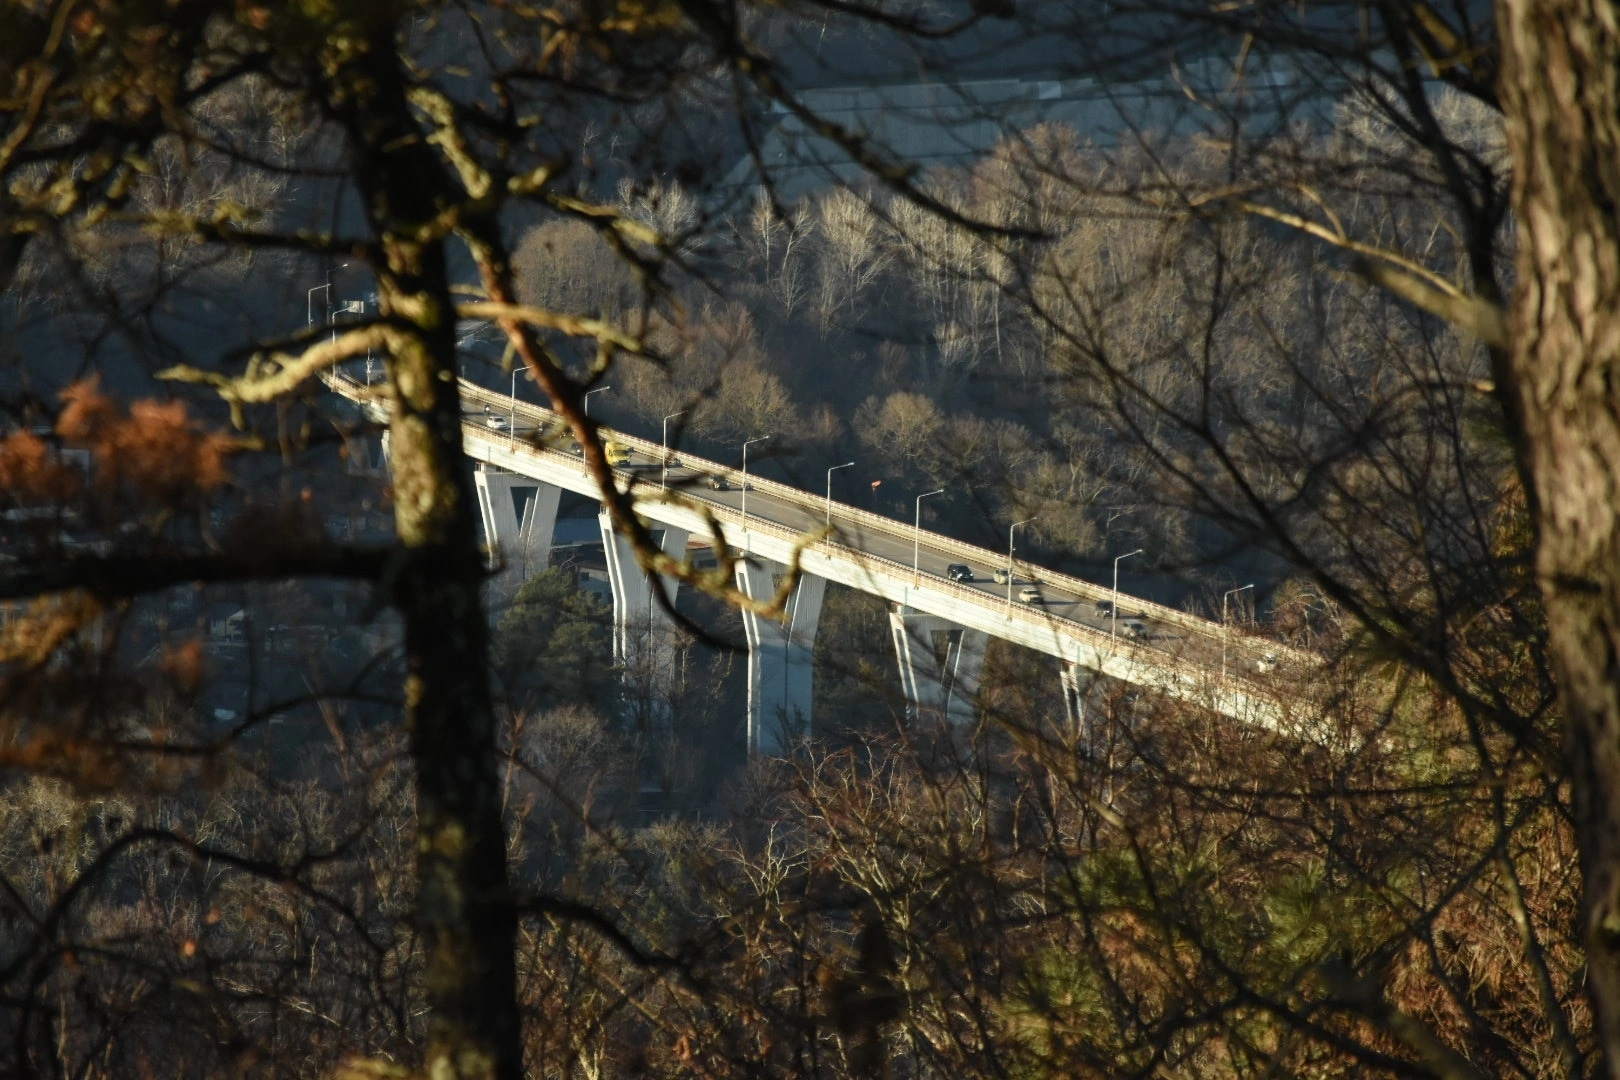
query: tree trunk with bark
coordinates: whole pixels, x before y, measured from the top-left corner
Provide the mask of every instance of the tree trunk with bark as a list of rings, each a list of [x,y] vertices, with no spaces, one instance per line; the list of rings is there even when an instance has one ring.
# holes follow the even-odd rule
[[[405,556],[391,599],[404,618],[407,665],[405,705],[416,784],[418,887],[415,922],[426,964],[424,989],[430,1013],[423,1072],[434,1080],[515,1080],[523,1074],[514,962],[516,911],[507,876],[489,673],[486,617],[481,598],[484,570],[461,439],[461,411],[455,364],[455,311],[447,266],[445,208],[465,199],[415,123],[406,99],[406,83],[386,19],[339,78],[332,109],[348,133],[353,172],[380,256],[372,258],[382,316],[394,324],[388,351],[393,395],[390,437],[397,535]]]
[[[1500,89],[1514,165],[1514,202],[1518,233],[1518,282],[1512,315],[1514,391],[1523,421],[1522,457],[1537,504],[1537,566],[1566,715],[1566,744],[1585,882],[1584,932],[1589,964],[1588,982],[1610,1075],[1620,1075],[1620,211],[1620,5],[1608,0],[1500,0],[1498,17],[1503,57]]]

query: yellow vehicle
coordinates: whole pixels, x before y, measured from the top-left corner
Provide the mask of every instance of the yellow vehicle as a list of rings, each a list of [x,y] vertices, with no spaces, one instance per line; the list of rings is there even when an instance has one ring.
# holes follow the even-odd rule
[[[616,441],[609,439],[604,445],[604,451],[607,462],[610,466],[619,467],[629,462],[632,452],[630,448]]]

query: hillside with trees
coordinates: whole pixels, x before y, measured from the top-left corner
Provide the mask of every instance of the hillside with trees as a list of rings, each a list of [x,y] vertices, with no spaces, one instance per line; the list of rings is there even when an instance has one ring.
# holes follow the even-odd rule
[[[1620,733],[1616,353],[1620,10],[1611,0],[941,3],[304,4],[31,2],[0,17],[0,1068],[20,1076],[599,1077],[1620,1076]],[[819,493],[824,470],[854,459],[839,498],[908,523],[916,494],[941,487],[926,523],[998,551],[1010,523],[1033,518],[1022,558],[1100,579],[1115,556],[1139,547],[1162,596],[1226,621],[1226,587],[1255,580],[1234,621],[1321,660],[1278,669],[1266,686],[1313,722],[1274,731],[1099,676],[1067,711],[1054,660],[993,641],[971,725],[907,717],[882,600],[830,588],[816,645],[817,735],[790,757],[747,759],[739,737],[740,611],[782,612],[736,586],[734,552],[667,553],[612,468],[604,425],[653,436],[675,415],[672,449],[733,461],[745,440],[774,436],[754,468]],[[457,376],[552,407],[642,570],[681,584],[673,679],[613,661],[611,609],[564,563],[497,597],[481,538]],[[383,427],[335,401],[322,377],[359,372],[389,409]],[[934,101],[897,119],[870,102]]]

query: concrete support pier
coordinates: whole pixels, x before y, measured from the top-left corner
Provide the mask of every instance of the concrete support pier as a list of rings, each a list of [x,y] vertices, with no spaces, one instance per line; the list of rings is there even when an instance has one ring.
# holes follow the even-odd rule
[[[988,634],[958,627],[944,619],[915,612],[902,606],[890,612],[890,622],[902,684],[911,717],[941,719],[956,725],[972,723],[977,715],[979,686]]]
[[[782,756],[812,733],[813,647],[826,585],[825,579],[802,573],[781,622],[742,612],[749,653],[747,737],[749,753]],[[752,599],[767,600],[774,596],[786,567],[750,560],[737,563],[736,576],[739,589]]]
[[[667,611],[658,603],[648,574],[642,569],[629,542],[614,530],[611,516],[604,510],[598,515],[613,602],[613,638],[614,660],[621,667],[625,706],[638,729],[651,732],[667,729],[672,720],[673,705],[680,688],[678,628]],[[689,533],[683,530],[665,526],[660,539],[660,550],[675,558],[684,558]],[[677,599],[678,581],[661,574],[661,583],[672,607]]]
[[[387,470],[388,433],[384,431],[379,436],[365,433],[347,435],[344,440],[344,459],[346,474],[354,476],[376,476],[384,474]]]
[[[655,598],[648,575],[642,570],[630,543],[615,531],[609,514],[605,510],[598,515],[614,608],[614,659],[633,675],[643,667],[655,672],[663,669],[656,661],[672,648],[674,625],[668,614]],[[684,557],[689,534],[686,530],[664,527],[659,547],[666,554],[678,559]],[[676,601],[679,581],[661,575],[662,585],[672,606]]]
[[[498,581],[500,590],[509,596],[529,577],[547,568],[561,493],[561,488],[480,464],[474,474],[485,538],[492,562],[503,569]]]
[[[1096,718],[1088,714],[1088,698],[1097,679],[1096,672],[1079,664],[1067,661],[1060,661],[1060,673],[1068,732],[1080,739],[1083,746],[1094,743],[1094,732],[1091,728]]]

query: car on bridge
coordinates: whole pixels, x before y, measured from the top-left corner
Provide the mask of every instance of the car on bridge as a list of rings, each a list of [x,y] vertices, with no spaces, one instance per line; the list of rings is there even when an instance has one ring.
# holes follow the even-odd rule
[[[971,567],[965,564],[949,564],[946,569],[946,575],[950,580],[958,582],[971,582],[975,579]]]
[[[1114,615],[1115,607],[1113,600],[1098,600],[1094,609],[1094,616],[1098,618],[1108,618]]]
[[[1012,576],[1012,572],[1011,568],[1005,567],[998,567],[993,572],[993,579],[996,584],[1008,584],[1011,580]]]
[[[495,414],[485,416],[485,424],[490,428],[499,431],[506,431],[510,428],[508,417]]]
[[[610,467],[621,467],[630,461],[633,451],[628,447],[609,438],[603,445],[604,455]],[[585,450],[582,444],[576,440],[570,443],[569,451],[573,456],[581,458],[585,457]]]
[[[732,490],[733,486],[725,476],[715,474],[711,474],[705,478],[706,486],[712,490],[721,491]]]
[[[1039,604],[1043,603],[1043,599],[1041,591],[1033,584],[1023,586],[1019,591],[1018,598],[1021,603],[1028,604]]]

